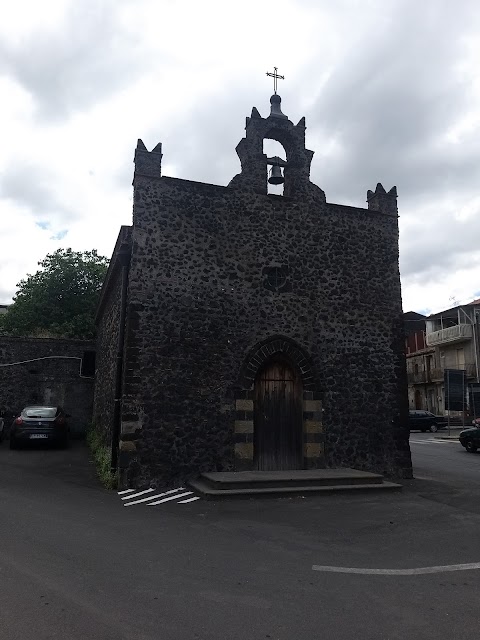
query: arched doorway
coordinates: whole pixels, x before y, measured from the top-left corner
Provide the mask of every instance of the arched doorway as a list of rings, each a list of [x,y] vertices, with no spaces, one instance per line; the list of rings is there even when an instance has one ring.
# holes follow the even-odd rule
[[[254,468],[261,470],[280,470],[299,469],[303,468],[303,393],[300,373],[284,357],[277,356],[272,359],[268,360],[259,372],[255,380],[254,391],[255,400],[254,423]]]
[[[418,410],[422,410],[423,408],[423,400],[421,392],[418,388],[415,391],[415,409]]]

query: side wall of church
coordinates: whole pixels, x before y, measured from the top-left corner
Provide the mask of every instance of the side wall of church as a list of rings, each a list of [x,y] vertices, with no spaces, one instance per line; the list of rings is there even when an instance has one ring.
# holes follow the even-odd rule
[[[102,310],[97,327],[97,349],[94,406],[93,419],[95,427],[106,443],[110,443],[113,429],[113,422],[115,391],[116,359],[118,351],[121,308],[121,275],[119,270],[112,274],[103,304]]]
[[[169,178],[135,177],[133,246],[129,278],[123,413],[122,420],[120,486],[164,485],[177,483],[202,471],[234,469],[235,423],[249,390],[241,382],[241,372],[249,351],[275,335],[289,338],[310,356],[314,378],[309,387],[313,398],[323,398],[322,449],[327,466],[351,466],[395,476],[411,474],[406,417],[407,406],[400,283],[398,267],[398,226],[396,216],[369,210],[333,205],[310,198],[303,201]]]

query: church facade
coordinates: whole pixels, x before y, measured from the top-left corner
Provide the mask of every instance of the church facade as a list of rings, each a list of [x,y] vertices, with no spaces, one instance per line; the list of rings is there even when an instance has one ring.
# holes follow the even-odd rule
[[[94,424],[111,448],[120,488],[175,485],[204,471],[302,469],[328,467],[347,467],[380,472],[392,477],[411,477],[401,294],[398,260],[398,224],[396,188],[386,192],[381,184],[367,194],[367,209],[327,203],[324,192],[309,180],[312,152],[305,148],[305,119],[294,125],[281,111],[280,96],[271,97],[271,114],[264,119],[255,108],[246,122],[246,135],[236,147],[242,170],[226,187],[161,176],[162,145],[149,152],[140,140],[135,153],[133,226],[121,228],[97,313],[98,334]],[[285,148],[286,160],[264,155],[263,140],[274,139]],[[285,185],[283,196],[267,194],[268,170]]]

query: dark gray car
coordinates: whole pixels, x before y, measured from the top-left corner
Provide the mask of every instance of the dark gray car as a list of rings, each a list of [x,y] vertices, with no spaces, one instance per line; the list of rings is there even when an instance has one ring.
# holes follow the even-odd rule
[[[480,427],[475,426],[471,428],[466,429],[460,432],[459,436],[459,440],[462,445],[467,451],[472,453],[476,452],[480,445]]]
[[[442,416],[438,416],[428,411],[422,410],[409,410],[409,424],[410,430],[419,430],[423,432],[429,431],[436,432],[440,429],[445,428],[448,424],[446,419]]]
[[[10,432],[10,449],[16,449],[21,443],[34,442],[49,442],[64,447],[68,446],[69,434],[67,419],[69,415],[65,413],[61,407],[55,406],[39,406],[38,405],[25,407],[22,411],[13,421]]]

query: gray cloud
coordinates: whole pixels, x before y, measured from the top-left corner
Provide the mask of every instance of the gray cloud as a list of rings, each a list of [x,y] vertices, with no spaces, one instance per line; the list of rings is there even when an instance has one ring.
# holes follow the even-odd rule
[[[403,278],[410,282],[438,281],[441,276],[466,265],[478,264],[480,228],[480,214],[465,223],[454,220],[455,209],[446,211],[444,203],[457,193],[463,199],[476,197],[480,181],[480,131],[476,131],[462,144],[455,145],[446,143],[446,132],[472,109],[473,99],[470,88],[458,69],[466,53],[465,44],[468,34],[474,33],[479,18],[476,3],[465,1],[460,8],[448,2],[426,0],[420,4],[406,1],[390,4],[384,18],[384,28],[375,30],[369,39],[362,39],[362,46],[350,49],[342,63],[335,68],[307,122],[315,138],[327,144],[332,138],[336,141],[337,153],[324,155],[316,159],[312,178],[325,190],[329,201],[346,201],[361,205],[368,188],[374,188],[376,182],[381,181],[387,189],[394,185],[398,186],[400,215],[408,220],[418,208],[438,202],[439,210],[416,227],[408,226],[401,236],[401,262]]]
[[[477,32],[480,19],[476,1],[424,0],[339,1],[297,0],[299,6],[312,8],[312,20],[321,20],[321,12],[331,18],[346,46],[326,60],[313,50],[282,85],[284,111],[295,123],[305,114],[307,121],[307,146],[315,151],[311,179],[325,190],[328,201],[365,206],[366,191],[380,181],[388,188],[397,185],[401,220],[406,221],[401,233],[401,271],[405,282],[433,282],[467,264],[477,264],[480,211],[467,222],[457,221],[444,203],[475,198],[480,182],[480,131],[474,131],[458,145],[446,143],[445,133],[475,107],[475,96],[458,67],[465,55],[467,38]],[[143,46],[140,32],[133,36],[121,22],[122,0],[104,0],[95,6],[75,2],[61,31],[35,33],[19,45],[0,43],[0,73],[10,75],[33,95],[39,121],[60,120],[87,109],[123,88],[154,67],[161,100],[167,100],[173,85],[161,85],[162,72],[171,66],[172,59],[164,55],[151,60]],[[254,104],[265,117],[268,113],[269,86],[261,79],[270,61],[260,60],[259,78],[247,85],[241,75],[232,80],[225,75],[211,76],[206,68],[202,99],[193,94],[183,110],[153,129],[142,130],[141,118],[127,158],[112,162],[113,185],[127,190],[131,184],[136,137],[142,138],[149,149],[162,141],[164,173],[192,180],[225,184],[241,169],[234,148],[243,136],[245,119]],[[55,180],[39,167],[8,167],[0,182],[0,195],[32,209],[40,225],[49,223],[49,213],[58,212],[64,221],[77,216],[60,200],[54,188]],[[415,212],[438,201],[438,211],[430,207],[432,217],[412,225]],[[320,82],[328,67],[332,73],[319,94]],[[298,106],[320,94],[307,111]],[[205,36],[214,38],[209,27]],[[256,53],[253,42],[249,57]],[[183,43],[179,25],[179,47]],[[334,151],[329,150],[332,139],[335,143]]]
[[[65,224],[79,215],[59,197],[56,187],[56,178],[47,169],[26,163],[15,163],[2,172],[0,179],[0,197],[13,201],[18,205],[29,209],[37,220],[38,226],[45,229],[50,227],[50,218],[56,215],[61,217]]]
[[[403,250],[401,254],[401,274],[411,283],[425,283],[442,280],[442,276],[451,275],[455,270],[464,268],[474,265],[480,265],[480,215],[463,222],[452,219],[438,226],[438,221],[425,220],[424,225],[419,225],[411,230],[408,237],[402,239]]]
[[[52,32],[38,31],[15,44],[0,42],[0,72],[11,77],[25,88],[33,97],[37,110],[37,115],[40,120],[55,121],[69,116],[72,112],[84,109],[96,103],[102,98],[128,85],[134,78],[140,66],[146,64],[145,55],[142,50],[140,34],[134,37],[126,32],[119,18],[118,8],[122,2],[105,1],[96,3],[75,2],[69,9],[64,26]]]
[[[193,111],[189,110],[177,115],[175,119],[169,121],[167,129],[160,126],[144,131],[138,131],[138,135],[150,151],[158,142],[162,143],[163,158],[162,162],[164,175],[203,182],[226,185],[240,170],[240,162],[234,149],[244,134],[245,117],[250,115],[255,96],[248,88],[236,85],[237,87],[214,87],[209,96],[204,96],[201,102],[197,102]],[[132,141],[131,155],[123,164],[117,175],[117,183],[124,186],[131,182],[134,168],[132,162],[136,140]],[[269,107],[268,99],[263,95],[261,99],[267,104],[257,104],[263,116],[268,115]],[[167,169],[174,166],[174,174]]]
[[[334,194],[348,190],[352,198],[378,180],[385,181],[385,186],[396,184],[411,197],[427,189],[443,189],[447,175],[463,180],[465,170],[475,171],[473,165],[478,165],[478,157],[468,153],[454,165],[438,149],[439,139],[462,113],[466,113],[469,107],[469,87],[461,80],[455,67],[463,53],[464,41],[460,34],[468,31],[474,3],[464,2],[460,13],[451,3],[425,1],[420,5],[404,1],[390,6],[387,25],[374,33],[358,47],[351,48],[341,64],[337,66],[319,98],[309,125],[319,129],[324,139],[335,138],[343,151],[338,158],[325,158],[317,169]]]

